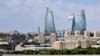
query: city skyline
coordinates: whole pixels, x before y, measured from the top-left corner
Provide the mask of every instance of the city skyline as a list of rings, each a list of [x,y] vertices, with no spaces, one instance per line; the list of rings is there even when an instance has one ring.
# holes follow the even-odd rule
[[[98,30],[100,29],[100,28],[99,24],[100,26],[99,20],[100,22],[100,15],[99,17],[100,11],[100,1],[98,0],[91,0],[91,2],[86,0],[82,1],[76,0],[75,1],[71,0],[54,0],[56,1],[52,0],[8,0],[10,1],[4,0],[0,0],[0,25],[1,23],[0,28],[0,32],[3,31],[17,30],[23,32],[33,32],[33,31],[37,32],[37,28],[40,27],[42,32],[44,29],[45,12],[47,6],[50,7],[51,11],[52,10],[54,14],[55,25],[58,31],[58,29],[64,30],[62,29],[66,30],[67,28],[67,20],[69,15],[73,13],[78,13],[76,12],[80,11],[80,9],[85,9],[86,15],[87,26],[87,30],[93,31]]]

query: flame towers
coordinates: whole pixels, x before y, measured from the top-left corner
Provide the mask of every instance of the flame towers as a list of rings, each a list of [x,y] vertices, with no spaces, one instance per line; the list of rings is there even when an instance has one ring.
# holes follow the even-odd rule
[[[73,31],[74,31],[75,23],[75,15],[73,14],[69,16],[68,19],[68,23],[67,21],[68,25],[66,26],[68,26],[68,30]]]
[[[71,30],[72,32],[76,30],[79,30],[82,35],[86,29],[86,22],[85,13],[83,9],[79,12],[79,13],[75,15],[74,14],[70,16],[69,16],[68,20],[68,24],[67,27],[68,25],[68,30]]]
[[[54,21],[53,13],[48,7],[46,10],[45,23],[45,35],[48,36],[52,33],[56,33],[56,31]]]
[[[86,22],[85,13],[83,9],[79,12],[79,13],[74,15],[73,13],[70,17],[69,15],[68,23],[67,27],[68,25],[68,30],[71,30],[73,33],[75,30],[79,30],[82,35],[86,29]],[[53,13],[48,7],[46,10],[45,23],[45,35],[48,36],[52,33],[55,33],[56,34],[55,24],[54,21]]]
[[[86,22],[85,13],[83,9],[79,12],[80,13],[76,15],[75,18],[75,28],[74,26],[75,29],[73,30],[79,30],[81,33],[82,35],[83,33],[86,29]]]

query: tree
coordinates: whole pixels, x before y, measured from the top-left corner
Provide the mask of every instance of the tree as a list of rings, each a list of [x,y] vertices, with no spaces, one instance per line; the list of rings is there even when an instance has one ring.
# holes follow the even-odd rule
[[[88,51],[87,54],[96,54],[96,48],[87,48]]]
[[[43,50],[38,53],[42,55],[47,55],[48,53],[49,52]]]
[[[87,54],[88,50],[84,48],[80,48],[82,49],[79,49],[79,54]]]
[[[64,50],[61,50],[61,54],[70,54],[70,50],[66,49],[62,49]]]
[[[56,54],[60,54],[60,50],[51,49],[50,51],[49,49],[49,54],[55,55]]]
[[[21,52],[24,54],[36,54],[36,52],[32,50],[25,50]]]
[[[71,50],[71,54],[79,54],[79,48],[75,48]]]
[[[100,47],[96,49],[96,54],[100,54]]]

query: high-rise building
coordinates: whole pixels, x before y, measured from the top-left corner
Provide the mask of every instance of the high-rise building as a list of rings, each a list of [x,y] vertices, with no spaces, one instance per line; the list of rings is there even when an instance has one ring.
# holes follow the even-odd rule
[[[73,14],[68,17],[68,22],[67,26],[68,30],[73,31],[74,31],[75,23],[75,15]]]
[[[84,32],[86,29],[86,21],[84,9],[82,9],[79,14],[78,13],[75,17],[75,26],[74,30],[79,30],[81,34],[84,34]]]
[[[45,23],[45,35],[48,36],[52,33],[56,33],[56,31],[54,21],[53,13],[48,7],[46,10]]]

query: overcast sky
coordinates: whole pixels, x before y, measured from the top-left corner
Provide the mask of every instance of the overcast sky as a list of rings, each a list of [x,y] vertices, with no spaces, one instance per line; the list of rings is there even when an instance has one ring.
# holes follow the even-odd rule
[[[37,31],[37,27],[40,27],[42,32],[44,28],[44,23],[46,11],[46,7],[48,7],[53,11],[54,17],[56,28],[57,29],[67,29],[67,22],[68,16],[72,14],[73,13],[78,13],[81,9],[85,9],[86,18],[87,22],[87,30],[93,31],[98,30],[100,30],[100,0],[0,0],[0,32],[3,31],[17,30],[21,32],[30,32],[35,31],[35,32]]]

